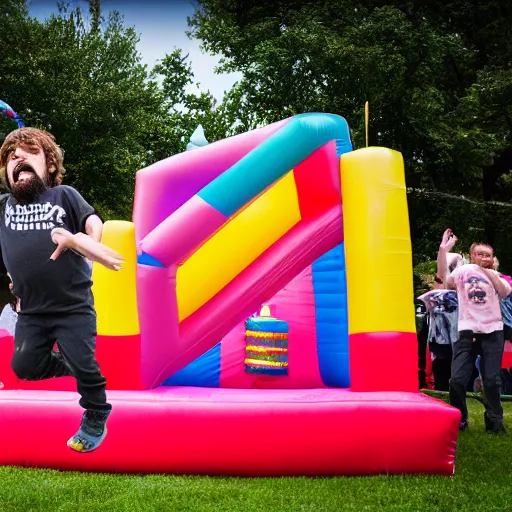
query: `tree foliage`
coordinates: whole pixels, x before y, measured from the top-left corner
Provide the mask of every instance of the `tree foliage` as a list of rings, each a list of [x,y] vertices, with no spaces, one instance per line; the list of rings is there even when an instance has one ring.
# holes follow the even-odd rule
[[[101,14],[99,0],[91,0],[89,17],[80,10],[62,6],[59,12],[42,22],[29,17],[24,0],[7,0],[2,4],[0,23],[0,97],[9,103],[22,117],[27,125],[43,128],[53,133],[65,152],[66,182],[75,187],[108,218],[131,218],[135,172],[141,168],[185,149],[186,141],[200,121],[212,139],[223,136],[222,125],[218,123],[214,98],[208,94],[185,94],[185,87],[194,81],[190,66],[180,50],[170,51],[152,73],[142,62],[136,46],[139,38],[134,27],[125,27],[121,14],[111,11],[106,18]],[[0,121],[0,132],[5,133],[15,127],[10,120],[4,119]]]
[[[207,51],[222,54],[221,70],[242,72],[243,77],[227,95],[228,115],[246,129],[308,111],[334,112],[348,119],[356,147],[364,146],[364,102],[370,103],[370,144],[390,147],[402,152],[405,162],[415,266],[435,257],[441,234],[447,226],[455,229],[465,251],[473,240],[486,241],[496,246],[504,271],[512,272],[508,226],[511,213],[512,183],[512,4],[507,0],[432,0],[425,2],[389,0],[200,0],[195,13],[189,20],[190,34],[199,38]]]
[[[243,72],[243,78],[230,94],[232,115],[244,119],[244,127],[274,121],[293,114],[309,111],[326,111],[342,114],[349,122],[357,146],[364,143],[364,102],[369,100],[371,117],[370,144],[392,147],[404,153],[409,186],[467,195],[474,198],[510,200],[512,196],[512,102],[512,37],[512,4],[507,0],[432,0],[428,2],[406,2],[398,0],[246,0],[200,0],[198,9],[189,22],[192,34],[201,39],[205,50],[223,55],[223,70]]]

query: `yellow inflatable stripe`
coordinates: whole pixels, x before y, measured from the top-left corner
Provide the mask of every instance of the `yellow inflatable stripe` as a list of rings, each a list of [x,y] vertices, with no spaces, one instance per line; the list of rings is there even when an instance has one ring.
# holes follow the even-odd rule
[[[403,160],[401,154],[392,150],[374,147],[361,149],[342,155],[340,164],[341,174],[347,280],[349,333],[359,333],[384,331],[403,332],[415,332],[413,300],[412,254]]]
[[[125,257],[125,264],[119,272],[112,271],[94,262],[92,275],[95,306],[97,313],[97,329],[99,335],[110,336],[125,336],[139,334],[140,330],[139,326],[136,291],[136,265],[137,259],[135,237],[135,228],[133,222],[119,221],[108,221],[104,224],[102,242]]]
[[[209,300],[300,220],[301,218],[294,177],[291,171],[229,222],[190,257],[177,271],[177,298],[180,321],[186,318]]]

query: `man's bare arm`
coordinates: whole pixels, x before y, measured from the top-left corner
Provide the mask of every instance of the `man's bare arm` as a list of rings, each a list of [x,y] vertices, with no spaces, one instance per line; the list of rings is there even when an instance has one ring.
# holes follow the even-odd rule
[[[456,289],[455,281],[450,275],[448,267],[447,256],[448,252],[452,249],[457,241],[457,238],[449,228],[444,232],[442,241],[440,245],[437,257],[437,274],[447,289]]]
[[[449,276],[447,261],[446,254],[447,254],[445,250],[441,248],[439,248],[437,256],[437,275],[445,285],[447,280]]]
[[[53,242],[58,246],[49,259],[56,260],[64,250],[70,249],[93,261],[97,262],[112,270],[120,270],[124,262],[124,257],[103,244],[99,242],[95,242],[91,237],[83,233],[73,234],[62,228],[54,228],[51,235]]]
[[[492,270],[483,268],[484,272],[490,280],[497,292],[500,298],[503,299],[507,297],[510,293],[510,286],[503,280]]]
[[[87,218],[86,222],[85,229],[86,234],[92,238],[96,242],[101,242],[102,237],[103,223],[98,215],[92,215]]]

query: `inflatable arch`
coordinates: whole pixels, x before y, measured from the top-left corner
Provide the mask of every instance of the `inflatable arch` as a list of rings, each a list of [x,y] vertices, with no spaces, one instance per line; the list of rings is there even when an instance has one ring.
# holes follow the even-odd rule
[[[398,151],[375,147],[353,151],[346,120],[330,114],[305,114],[170,157],[137,172],[133,222],[107,221],[103,241],[126,256],[126,266],[116,274],[94,264],[93,275],[98,321],[97,355],[108,382],[108,396],[113,406],[106,442],[92,454],[76,454],[65,446],[82,415],[72,378],[36,382],[19,382],[9,368],[13,338],[0,338],[0,378],[6,387],[0,393],[0,463],[74,470],[121,472],[161,472],[235,475],[359,475],[383,473],[453,473],[460,412],[418,392],[411,249],[403,161]],[[263,304],[281,328],[268,335],[288,341],[278,349],[288,357],[285,372],[248,371],[246,336],[268,336],[253,330],[273,322],[254,316]],[[35,421],[44,444],[35,447],[29,440]]]

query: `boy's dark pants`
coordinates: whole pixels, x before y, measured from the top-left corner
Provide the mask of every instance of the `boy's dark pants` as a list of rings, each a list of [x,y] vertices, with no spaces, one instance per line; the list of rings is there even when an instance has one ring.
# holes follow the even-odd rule
[[[470,331],[459,331],[459,341],[453,344],[453,355],[450,385],[450,403],[461,411],[462,415],[461,421],[467,421],[468,415],[466,400],[466,388],[470,379],[477,354],[481,355],[480,367],[483,385],[486,426],[490,424],[499,425],[503,424],[503,411],[500,398],[500,375],[504,346],[504,335],[502,330],[486,334],[474,333]]]
[[[55,315],[19,315],[16,327],[14,343],[15,348],[11,366],[18,378],[26,380],[41,380],[55,377],[72,376],[76,378],[78,391],[81,396],[80,405],[85,409],[90,409],[107,411],[111,409],[111,405],[106,402],[106,380],[102,374],[95,356],[96,336],[96,315],[92,313],[72,313]],[[56,341],[60,353],[55,353],[52,349]]]

